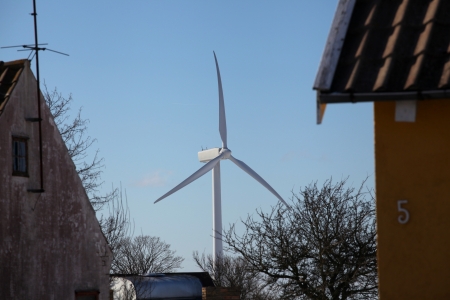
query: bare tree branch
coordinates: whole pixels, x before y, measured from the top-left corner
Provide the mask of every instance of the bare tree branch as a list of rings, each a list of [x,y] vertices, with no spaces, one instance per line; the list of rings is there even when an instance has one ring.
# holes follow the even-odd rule
[[[240,300],[272,300],[277,299],[276,294],[271,290],[267,288],[266,280],[264,280],[264,274],[261,273],[253,268],[251,264],[250,264],[241,257],[234,257],[226,255],[217,257],[214,262],[212,255],[205,255],[204,253],[200,256],[197,251],[193,253],[194,262],[205,272],[208,272],[213,279],[213,281],[216,287],[228,287],[238,289],[240,292]]]
[[[50,92],[45,84],[43,94],[46,102],[54,118],[55,123],[60,132],[69,154],[75,165],[78,174],[94,209],[98,212],[107,204],[108,215],[99,217],[99,223],[113,253],[111,273],[140,274],[150,272],[170,272],[181,267],[183,258],[175,255],[175,251],[170,250],[170,245],[156,237],[140,235],[131,239],[133,229],[126,194],[124,199],[121,186],[120,190],[113,187],[111,191],[103,195],[99,194],[99,190],[103,182],[101,178],[104,166],[104,159],[99,156],[99,150],[96,150],[94,155],[89,156],[90,151],[96,141],[87,134],[88,119],[83,119],[81,115],[81,107],[73,119],[70,116],[71,105],[73,100],[71,94],[66,98],[55,89]]]
[[[112,266],[117,264],[116,262],[118,258],[117,255],[122,249],[125,246],[122,241],[133,234],[134,228],[130,215],[126,193],[124,198],[121,185],[120,185],[120,189],[112,187],[111,200],[107,203],[108,209],[108,216],[101,215],[99,219],[100,226],[107,240],[113,255],[112,260]]]
[[[320,188],[314,183],[300,190],[298,194],[293,194],[291,211],[282,205],[277,205],[268,213],[257,211],[258,220],[252,216],[242,221],[246,231],[241,235],[237,234],[234,225],[225,233],[224,238],[230,250],[241,255],[256,270],[268,276],[270,283],[281,291],[281,299],[372,299],[377,297],[376,225],[375,221],[374,200],[371,194],[363,191],[365,180],[359,189],[345,187],[346,179],[334,184],[329,180]]]
[[[43,92],[44,98],[54,118],[55,123],[60,132],[69,154],[75,164],[77,172],[90,199],[93,208],[97,211],[101,209],[103,205],[111,201],[116,191],[102,195],[99,194],[99,189],[103,183],[101,177],[104,166],[104,159],[98,156],[99,150],[97,149],[93,157],[89,158],[88,152],[96,141],[96,140],[87,135],[87,126],[90,120],[81,118],[82,107],[79,109],[75,117],[71,120],[70,116],[71,104],[73,100],[71,94],[66,98],[59,93],[56,88],[50,92],[45,84]]]
[[[181,263],[185,260],[181,257],[175,255],[175,251],[170,249],[170,244],[167,244],[158,237],[144,235],[140,235],[133,238],[129,237],[123,238],[120,242],[120,247],[116,253],[112,266],[113,273],[130,274],[163,273],[168,272],[172,272],[176,269],[181,268]]]

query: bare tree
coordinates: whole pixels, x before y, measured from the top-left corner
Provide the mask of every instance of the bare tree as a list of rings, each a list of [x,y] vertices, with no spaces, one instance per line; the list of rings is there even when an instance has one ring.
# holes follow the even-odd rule
[[[78,174],[94,208],[97,211],[114,197],[117,191],[113,191],[104,195],[99,195],[99,189],[103,182],[101,179],[102,170],[104,167],[104,159],[99,157],[99,151],[97,148],[93,157],[89,157],[88,152],[93,146],[96,140],[87,135],[87,126],[90,120],[81,118],[82,107],[80,108],[73,119],[70,116],[71,104],[73,100],[71,94],[67,97],[62,96],[62,94],[58,92],[56,88],[52,91],[48,90],[45,84],[43,92],[44,98],[54,118],[57,127],[66,145],[68,152],[74,163]]]
[[[87,135],[87,127],[89,120],[82,118],[81,113],[82,109],[80,108],[75,116],[71,118],[70,112],[73,99],[71,95],[65,97],[55,89],[50,92],[44,83],[43,94],[46,102],[54,118],[55,123],[67,148],[68,152],[74,163],[78,174],[80,178],[92,205],[97,213],[107,204],[107,217],[102,214],[98,219],[101,228],[113,253],[113,264],[116,259],[116,253],[119,252],[122,245],[121,241],[132,234],[131,220],[126,195],[124,200],[122,189],[112,188],[111,192],[99,196],[99,188],[103,183],[101,179],[102,170],[104,167],[104,159],[98,156],[99,150],[96,150],[93,157],[89,157],[88,152],[93,146],[96,140]]]
[[[99,223],[113,253],[111,273],[117,273],[140,274],[148,272],[169,272],[181,266],[182,258],[175,255],[175,251],[170,250],[170,245],[156,237],[144,236],[138,236],[132,239],[133,230],[126,195],[123,199],[122,188],[118,189],[113,187],[111,192],[100,195],[99,190],[103,182],[101,178],[104,166],[104,159],[99,157],[99,150],[97,149],[94,155],[89,156],[90,151],[96,141],[87,134],[88,119],[83,119],[81,115],[81,107],[72,119],[70,113],[72,101],[72,96],[65,97],[55,89],[50,92],[44,84],[43,95],[67,148],[68,152],[74,163],[78,174],[94,209],[98,212],[106,205],[108,209],[106,217],[102,214],[99,219]],[[140,290],[135,289],[136,283],[146,279],[143,277],[133,276],[134,284],[123,285],[122,297],[124,294],[127,299],[135,297],[138,293],[148,291],[150,285],[137,284]],[[118,280],[118,277],[111,277],[111,283]]]
[[[160,273],[171,272],[181,267],[181,263],[185,260],[181,257],[175,255],[175,251],[170,249],[170,244],[167,244],[158,237],[144,235],[140,235],[133,238],[129,237],[126,237],[120,241],[120,248],[116,251],[115,258],[113,261],[112,268],[113,273],[130,274]]]
[[[234,225],[225,233],[224,238],[230,250],[241,255],[254,269],[266,275],[271,286],[279,290],[281,299],[376,299],[378,291],[377,284],[376,227],[374,211],[374,200],[370,192],[363,192],[365,180],[359,189],[345,187],[346,179],[334,184],[328,179],[320,189],[315,182],[300,190],[298,194],[293,193],[292,210],[279,203],[268,213],[257,211],[258,218],[251,216],[242,221],[246,231],[241,235],[237,234]]]
[[[117,265],[117,255],[122,249],[125,246],[123,242],[126,238],[132,235],[134,231],[134,227],[130,215],[126,193],[125,190],[125,198],[121,185],[119,189],[112,188],[113,193],[111,199],[107,204],[108,209],[106,217],[102,214],[98,220],[103,233],[107,240],[113,255],[112,260],[112,265]],[[113,270],[111,270],[112,274]]]
[[[200,256],[196,250],[193,254],[194,260],[200,269],[210,274],[216,287],[226,287],[238,289],[240,292],[240,300],[272,300],[276,299],[276,295],[268,288],[264,279],[264,275],[258,271],[253,269],[252,265],[241,257],[235,257],[227,255],[219,256],[214,260],[212,255],[205,255],[204,253]]]

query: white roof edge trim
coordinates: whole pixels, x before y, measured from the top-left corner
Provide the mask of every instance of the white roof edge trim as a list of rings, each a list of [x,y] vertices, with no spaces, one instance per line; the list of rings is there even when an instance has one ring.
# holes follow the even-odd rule
[[[330,31],[322,57],[314,84],[313,89],[318,90],[325,91],[330,89],[341,51],[350,20],[356,0],[340,0],[337,7]]]

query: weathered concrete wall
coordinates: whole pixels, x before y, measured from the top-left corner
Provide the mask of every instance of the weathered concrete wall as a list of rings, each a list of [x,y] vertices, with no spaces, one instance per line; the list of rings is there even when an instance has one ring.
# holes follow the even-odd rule
[[[109,299],[109,273],[111,253],[74,166],[47,106],[42,98],[41,107],[42,119],[44,187],[46,193],[29,193],[27,189],[40,189],[39,162],[39,140],[38,123],[26,122],[25,117],[38,117],[36,94],[36,81],[26,62],[26,66],[13,93],[0,117],[0,175],[1,179],[0,190],[0,294],[2,299],[74,299],[75,290],[100,290],[100,299]],[[12,176],[12,135],[28,137],[28,155],[29,177]]]

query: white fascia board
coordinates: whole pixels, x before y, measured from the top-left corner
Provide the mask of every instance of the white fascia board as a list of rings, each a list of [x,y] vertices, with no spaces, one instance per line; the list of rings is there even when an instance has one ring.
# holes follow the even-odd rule
[[[344,41],[353,10],[356,0],[340,0],[338,4],[332,25],[321,60],[313,88],[314,90],[326,91],[330,89],[333,78]]]

